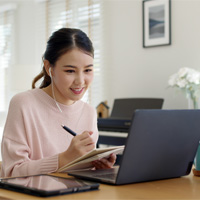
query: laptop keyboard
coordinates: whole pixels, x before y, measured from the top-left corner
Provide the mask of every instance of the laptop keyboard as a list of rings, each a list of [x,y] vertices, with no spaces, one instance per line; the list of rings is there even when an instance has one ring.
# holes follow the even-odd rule
[[[118,174],[114,173],[109,174],[111,173],[107,174],[98,174],[91,177],[98,178],[99,178],[102,179],[100,178],[104,179],[115,180],[117,176],[117,175]]]
[[[116,180],[116,179],[118,172],[118,167],[109,169],[93,170],[87,170],[76,172],[77,175],[87,176],[88,177],[101,179],[110,180]]]

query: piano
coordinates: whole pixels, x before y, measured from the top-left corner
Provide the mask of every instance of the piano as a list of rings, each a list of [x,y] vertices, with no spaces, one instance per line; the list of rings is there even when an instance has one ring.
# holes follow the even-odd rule
[[[98,118],[98,127],[99,131],[104,131],[119,132],[123,132],[127,133],[131,124],[131,121],[135,110],[138,109],[161,109],[163,104],[164,99],[158,98],[128,98],[126,99],[115,99],[114,102],[113,108],[111,114],[109,118]]]

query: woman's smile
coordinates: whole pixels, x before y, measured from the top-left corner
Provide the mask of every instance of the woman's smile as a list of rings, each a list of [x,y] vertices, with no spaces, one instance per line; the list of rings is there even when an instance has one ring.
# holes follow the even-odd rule
[[[84,90],[84,87],[80,88],[71,88],[72,92],[77,95],[81,94]]]

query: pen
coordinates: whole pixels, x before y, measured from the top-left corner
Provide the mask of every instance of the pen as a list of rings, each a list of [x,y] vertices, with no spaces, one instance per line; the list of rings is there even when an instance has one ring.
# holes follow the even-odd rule
[[[76,136],[77,134],[69,128],[67,126],[63,125],[61,125],[63,128],[73,136]]]

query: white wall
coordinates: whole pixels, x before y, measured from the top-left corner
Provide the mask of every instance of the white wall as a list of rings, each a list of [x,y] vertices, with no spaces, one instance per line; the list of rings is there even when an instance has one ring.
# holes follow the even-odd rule
[[[107,74],[107,84],[106,88],[109,105],[112,105],[114,98],[137,97],[161,97],[165,99],[164,108],[169,109],[176,109],[187,108],[187,101],[185,98],[184,94],[177,92],[173,89],[169,88],[167,84],[169,76],[177,71],[182,67],[188,67],[195,68],[200,70],[200,15],[200,0],[171,0],[172,34],[172,44],[169,46],[146,48],[142,48],[142,0],[104,0],[105,26],[104,36],[106,48],[105,66],[105,70]]]

